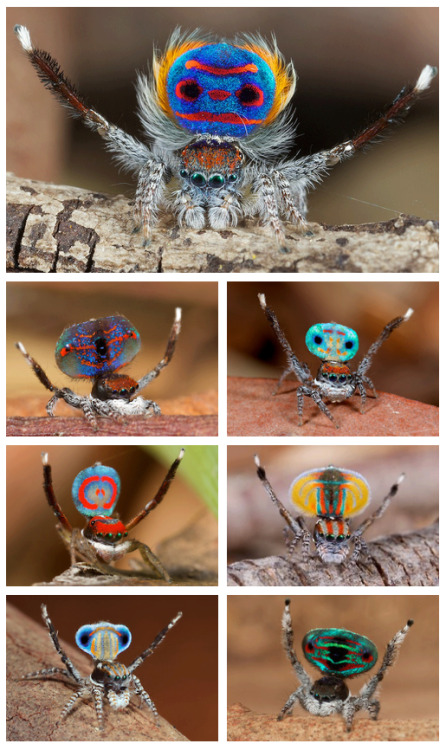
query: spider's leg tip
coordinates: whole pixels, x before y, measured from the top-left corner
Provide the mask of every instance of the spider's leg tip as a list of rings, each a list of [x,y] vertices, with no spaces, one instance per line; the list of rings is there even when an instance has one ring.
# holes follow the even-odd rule
[[[415,91],[420,92],[426,90],[430,85],[433,79],[438,73],[438,69],[434,66],[426,65],[423,69],[415,85]]]
[[[47,452],[42,452],[41,456],[42,460],[42,464],[45,466],[47,466],[49,462],[49,457]]]
[[[260,469],[260,460],[258,454],[254,454],[254,461],[258,468],[259,467]]]
[[[259,301],[262,308],[265,309],[266,305],[266,299],[264,294],[260,293],[259,292],[258,297]]]
[[[413,315],[414,311],[412,308],[409,308],[406,312],[404,316],[403,317],[404,321],[407,321]]]
[[[290,605],[291,601],[290,599],[285,599],[285,606],[289,607],[288,606]]]
[[[182,308],[178,307],[176,308],[175,309],[175,323],[177,323],[181,321],[182,313]]]
[[[410,619],[409,619],[407,623],[407,627],[411,627],[414,623],[414,620]]]
[[[29,31],[26,27],[19,24],[14,26],[14,31],[23,49],[27,52],[32,52],[32,45]]]

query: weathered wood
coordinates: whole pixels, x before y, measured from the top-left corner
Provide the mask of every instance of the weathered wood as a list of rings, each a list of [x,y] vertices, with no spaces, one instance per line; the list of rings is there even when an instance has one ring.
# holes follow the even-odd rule
[[[216,436],[218,428],[218,417],[210,415],[198,416],[168,415],[153,418],[135,417],[124,422],[103,418],[97,420],[97,431],[93,429],[84,417],[11,417],[7,418],[6,434],[11,437],[58,436],[202,436]]]
[[[167,586],[170,588],[178,586],[214,586],[218,585],[218,581],[216,577],[195,577],[191,575],[188,577],[177,578],[170,584],[161,579],[151,578],[146,575],[142,574],[119,571],[114,575],[101,573],[91,564],[79,562],[72,566],[49,582],[40,582],[32,585],[39,586],[115,586],[121,587],[136,586],[156,587]]]
[[[162,216],[148,247],[143,247],[141,237],[133,232],[133,201],[121,196],[113,197],[67,186],[58,186],[9,175],[7,186],[7,270],[11,272],[76,272],[99,273],[109,272],[190,273],[248,272],[297,273],[320,272],[336,273],[367,272],[398,272],[431,273],[438,271],[438,226],[436,222],[402,215],[387,222],[357,225],[332,226],[310,223],[304,235],[291,223],[285,224],[286,248],[279,248],[270,233],[254,220],[243,221],[239,226],[220,231],[209,229],[199,231],[179,230],[172,215]]]
[[[37,680],[24,681],[19,678],[28,672],[59,665],[60,661],[48,637],[47,629],[29,618],[12,606],[7,608],[7,741],[65,741],[69,740],[88,741],[183,741],[187,739],[164,719],[160,717],[160,727],[156,725],[148,709],[139,707],[139,701],[134,701],[128,710],[111,711],[110,707],[106,706],[106,718],[103,732],[99,732],[92,702],[80,702],[76,710],[64,720],[60,718],[62,709],[75,690],[68,687],[59,679],[41,681]],[[77,649],[61,640],[61,645],[84,675],[91,673],[91,661]]]
[[[299,544],[291,558],[287,556],[273,556],[261,559],[236,562],[228,566],[228,585],[235,586],[433,586],[439,586],[439,521],[426,528],[409,534],[396,534],[371,542],[367,543],[370,559],[360,558],[356,564],[336,565],[327,565],[314,555],[309,562],[304,562],[299,555]]]

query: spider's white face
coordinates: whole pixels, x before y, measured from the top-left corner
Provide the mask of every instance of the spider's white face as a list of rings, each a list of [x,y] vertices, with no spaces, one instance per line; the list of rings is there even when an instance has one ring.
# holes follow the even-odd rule
[[[124,540],[115,544],[107,544],[89,539],[88,541],[93,547],[98,557],[105,562],[109,564],[120,559],[127,554],[131,545],[130,540]]]

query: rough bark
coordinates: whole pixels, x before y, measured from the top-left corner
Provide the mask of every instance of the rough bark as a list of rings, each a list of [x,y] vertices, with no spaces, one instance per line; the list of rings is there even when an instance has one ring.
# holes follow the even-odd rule
[[[165,415],[151,419],[135,417],[125,422],[120,422],[110,419],[101,418],[97,420],[97,428],[96,432],[84,417],[11,417],[7,419],[7,435],[15,437],[54,436],[186,436],[217,436],[218,418],[212,415],[200,416]]]
[[[387,393],[379,392],[379,399],[367,399],[364,415],[360,413],[360,400],[358,396],[338,404],[328,404],[329,409],[339,424],[338,430],[310,399],[305,399],[303,419],[305,423],[299,428],[296,397],[296,388],[290,383],[290,389],[273,398],[272,394],[277,383],[275,379],[228,377],[228,434],[240,436],[328,436],[358,435],[371,436],[431,436],[438,435],[438,408],[433,406]]]
[[[58,680],[20,680],[23,674],[53,665],[58,666],[58,658],[50,642],[46,628],[30,619],[9,604],[7,610],[7,740],[12,741],[124,741],[183,741],[187,739],[160,716],[160,726],[157,727],[149,711],[139,707],[139,701],[134,701],[128,710],[114,711],[110,721],[110,709],[105,711],[104,732],[98,732],[93,702],[83,702],[64,720],[60,719],[61,711],[74,691]],[[84,674],[91,672],[90,660],[69,644],[61,641],[62,646]]]
[[[153,233],[150,245],[143,248],[141,237],[133,232],[133,201],[121,196],[114,197],[66,186],[58,186],[9,175],[7,189],[7,270],[11,272],[71,272],[102,273],[106,272],[193,273],[243,272],[300,273],[402,272],[431,273],[438,271],[438,226],[436,222],[402,215],[387,222],[370,224],[334,226],[309,224],[307,232],[302,235],[293,224],[285,223],[286,247],[279,247],[268,231],[259,226],[258,220],[246,220],[236,227],[220,231],[208,229],[200,231],[179,230],[173,217],[169,215],[163,216]]]
[[[273,556],[261,559],[236,562],[228,566],[228,585],[237,586],[439,586],[439,526],[438,521],[426,528],[409,534],[396,534],[367,543],[370,559],[360,558],[357,563],[349,563],[341,566],[325,564],[314,555],[307,563],[299,558],[299,544],[291,558],[287,556]]]
[[[355,718],[351,732],[347,734],[342,717],[288,717],[279,723],[274,716],[255,713],[241,704],[233,704],[228,711],[228,741],[235,741],[376,741],[439,741],[439,725],[436,719],[416,720],[374,720],[363,718]]]

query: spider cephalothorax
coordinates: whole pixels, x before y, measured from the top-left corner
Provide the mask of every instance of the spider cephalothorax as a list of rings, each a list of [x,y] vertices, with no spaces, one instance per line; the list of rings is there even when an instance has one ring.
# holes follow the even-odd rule
[[[260,304],[287,357],[287,367],[281,375],[275,392],[276,394],[286,376],[292,372],[302,384],[297,388],[298,423],[300,427],[303,422],[303,414],[304,396],[311,398],[322,412],[334,423],[335,427],[339,427],[323,400],[324,398],[333,403],[341,402],[352,397],[358,390],[361,400],[360,411],[364,412],[367,396],[366,387],[370,389],[374,398],[378,397],[372,381],[366,374],[371,366],[373,357],[384,342],[388,339],[392,332],[411,317],[413,311],[410,307],[404,315],[391,320],[383,329],[378,337],[361,360],[355,372],[345,363],[353,358],[358,350],[359,343],[357,333],[352,329],[334,322],[313,325],[307,332],[305,340],[309,351],[323,361],[314,379],[308,365],[298,359],[291,347],[283,331],[273,310],[267,306],[264,294],[258,294]]]
[[[42,678],[51,678],[55,675],[61,675],[69,684],[77,689],[64,708],[61,716],[62,720],[73,710],[79,700],[92,699],[94,703],[98,722],[99,730],[103,730],[104,699],[107,699],[111,708],[117,710],[126,708],[130,703],[132,695],[137,695],[153,714],[157,725],[159,725],[158,713],[154,703],[143,687],[140,681],[133,673],[164,639],[168,632],[183,615],[180,611],[166,627],[162,629],[148,648],[127,667],[115,661],[118,655],[129,647],[132,639],[130,630],[124,625],[117,625],[107,622],[102,622],[81,626],[77,631],[75,637],[77,646],[94,660],[92,674],[86,678],[82,676],[60,645],[57,633],[48,614],[46,605],[41,605],[42,616],[55,649],[65,666],[65,669],[53,667],[26,674],[22,679]]]
[[[279,721],[291,713],[296,702],[311,714],[317,716],[328,716],[338,713],[342,715],[346,725],[346,730],[350,732],[355,714],[361,710],[367,710],[372,718],[377,721],[381,703],[373,697],[388,668],[394,664],[400,647],[414,621],[409,619],[406,625],[388,642],[380,669],[360,690],[358,696],[352,696],[344,679],[368,672],[376,664],[378,657],[378,650],[371,640],[354,632],[340,628],[321,628],[310,630],[305,636],[302,642],[302,647],[305,658],[322,673],[323,677],[313,682],[298,659],[294,649],[294,636],[289,606],[290,601],[286,599],[282,622],[283,645],[301,686],[290,695],[277,718]]]
[[[158,558],[147,545],[135,539],[128,539],[128,533],[153,510],[162,502],[169,488],[184,454],[183,448],[178,457],[172,464],[156,494],[132,520],[125,525],[114,512],[119,497],[121,485],[118,473],[112,468],[98,463],[81,471],[75,478],[72,488],[72,497],[75,507],[86,519],[85,529],[73,529],[57,500],[53,488],[51,467],[48,461],[48,454],[43,454],[44,491],[48,502],[58,521],[56,528],[70,553],[72,566],[76,563],[76,558],[86,561],[102,572],[116,575],[116,569],[108,565],[134,551],[139,551],[150,575],[154,568],[158,575],[171,584],[172,579]],[[119,571],[121,575],[126,575],[128,571]]]
[[[140,334],[127,318],[117,315],[91,320],[65,328],[56,346],[56,363],[65,374],[75,379],[86,379],[92,381],[92,391],[88,397],[78,395],[69,388],[59,388],[53,385],[40,365],[30,356],[21,342],[15,344],[25,358],[44,387],[54,394],[48,403],[46,409],[49,416],[54,416],[53,411],[58,400],[62,399],[69,405],[82,411],[89,422],[96,430],[96,417],[100,416],[118,419],[130,416],[146,416],[159,415],[161,411],[157,403],[146,399],[138,395],[169,363],[173,355],[176,343],[181,327],[181,309],[177,308],[164,356],[155,368],[145,375],[138,381],[117,371],[129,363],[140,350]]]
[[[377,520],[383,516],[405,475],[400,475],[397,482],[393,485],[377,510],[354,530],[350,528],[349,518],[362,512],[369,505],[371,494],[368,482],[362,475],[355,471],[329,466],[304,472],[292,481],[289,492],[289,499],[291,506],[306,515],[316,519],[313,535],[316,552],[321,560],[325,563],[341,564],[347,561],[350,555],[353,561],[357,561],[361,554],[368,556],[367,546],[363,538],[364,532]],[[265,469],[261,466],[259,456],[254,456],[258,476],[270,498],[278,508],[293,535],[289,544],[289,556],[293,553],[298,542],[302,542],[302,553],[305,560],[309,558],[312,535],[307,528],[302,515],[293,518],[277,496],[266,476]]]
[[[145,145],[109,122],[82,100],[50,55],[33,47],[28,29],[16,25],[15,33],[43,82],[70,110],[104,138],[106,145],[122,167],[137,174],[136,221],[143,228],[144,240],[148,240],[161,208],[172,208],[180,224],[199,230],[207,224],[213,229],[222,230],[251,214],[273,230],[279,242],[285,241],[281,218],[301,226],[306,218],[306,192],[324,177],[332,166],[352,156],[376,137],[390,124],[406,113],[418,95],[428,88],[437,71],[429,65],[425,66],[415,85],[402,90],[385,113],[356,137],[328,150],[296,159],[284,159],[295,137],[294,127],[288,105],[296,87],[296,74],[292,63],[286,64],[273,38],[270,43],[258,34],[241,34],[230,41],[199,31],[184,34],[178,29],[174,31],[163,53],[155,53],[151,77],[140,75],[137,82],[138,114],[151,145]]]

